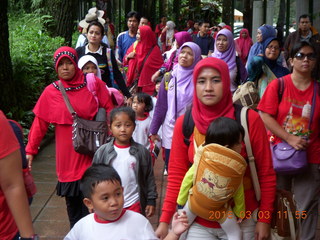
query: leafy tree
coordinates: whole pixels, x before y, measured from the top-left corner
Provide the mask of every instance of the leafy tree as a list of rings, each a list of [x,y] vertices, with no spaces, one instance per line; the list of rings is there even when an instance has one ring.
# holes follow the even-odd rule
[[[8,4],[8,0],[4,0],[0,9],[0,43],[1,41],[0,48],[0,86],[1,84],[0,91],[0,109],[6,113],[10,111],[11,107],[16,105],[16,97],[13,79],[12,65],[11,60],[9,48],[9,44],[8,19],[7,14]]]

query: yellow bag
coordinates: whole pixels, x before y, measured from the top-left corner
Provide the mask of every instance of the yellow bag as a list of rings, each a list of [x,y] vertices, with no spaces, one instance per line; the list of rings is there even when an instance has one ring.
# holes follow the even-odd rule
[[[199,147],[195,155],[194,161],[195,167],[195,172],[193,180],[193,187],[190,189],[188,202],[190,210],[195,214],[200,217],[210,221],[224,221],[228,214],[229,209],[229,205],[228,203],[238,189],[242,181],[247,165],[245,159],[238,153],[226,147],[216,144],[207,144],[209,145]],[[216,211],[220,211],[220,215],[215,214]]]

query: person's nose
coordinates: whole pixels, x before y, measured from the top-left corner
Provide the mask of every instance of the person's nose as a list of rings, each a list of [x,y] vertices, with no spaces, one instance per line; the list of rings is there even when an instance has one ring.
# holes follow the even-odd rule
[[[113,196],[110,200],[110,205],[113,206],[113,207],[118,205],[118,200],[114,197]]]
[[[206,81],[205,86],[205,91],[212,91],[213,90],[212,86],[212,82],[210,81]]]

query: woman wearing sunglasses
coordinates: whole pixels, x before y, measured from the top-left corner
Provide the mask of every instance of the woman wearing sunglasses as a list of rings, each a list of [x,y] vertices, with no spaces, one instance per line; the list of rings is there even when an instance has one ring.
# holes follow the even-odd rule
[[[260,110],[261,117],[269,131],[270,140],[275,144],[284,141],[286,142],[297,150],[307,150],[308,167],[306,171],[295,175],[287,175],[277,174],[277,188],[293,191],[297,205],[297,212],[306,214],[301,219],[302,227],[299,239],[316,239],[316,234],[318,215],[318,200],[320,197],[320,160],[319,156],[320,152],[320,127],[319,123],[320,117],[320,104],[319,87],[316,81],[312,76],[312,72],[317,62],[317,60],[314,47],[306,42],[300,42],[293,47],[290,54],[290,63],[293,70],[292,74],[287,75],[283,77],[284,89],[280,100],[278,96],[278,91],[280,86],[280,82],[275,80],[268,85],[264,94],[258,106],[258,110]],[[309,123],[312,118],[311,125]]]

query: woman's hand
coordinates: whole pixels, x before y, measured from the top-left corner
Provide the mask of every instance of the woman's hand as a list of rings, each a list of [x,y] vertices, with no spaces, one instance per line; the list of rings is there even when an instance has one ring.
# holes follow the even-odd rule
[[[146,216],[149,217],[153,216],[155,212],[155,206],[149,205],[147,205],[145,211]]]
[[[155,232],[156,236],[162,240],[163,239],[167,236],[168,232],[168,223],[162,222],[161,221],[158,227]]]
[[[308,145],[308,141],[305,139],[301,138],[301,137],[290,134],[287,139],[285,139],[287,143],[293,147],[297,150],[305,150]]]
[[[160,71],[157,71],[152,75],[151,80],[153,82],[157,81],[156,80],[160,75]]]
[[[163,28],[162,33],[165,33],[167,31],[168,27],[167,26]]]
[[[255,240],[268,240],[270,235],[270,224],[268,224],[263,222],[259,222],[256,224],[255,233]]]
[[[34,155],[27,154],[26,157],[26,158],[28,162],[28,167],[31,172],[32,167],[32,163],[34,158]]]
[[[127,60],[134,58],[135,58],[136,53],[134,52],[130,52],[127,56]]]
[[[154,134],[150,136],[150,138],[152,142],[159,141],[160,143],[161,139],[160,136],[158,134]]]

